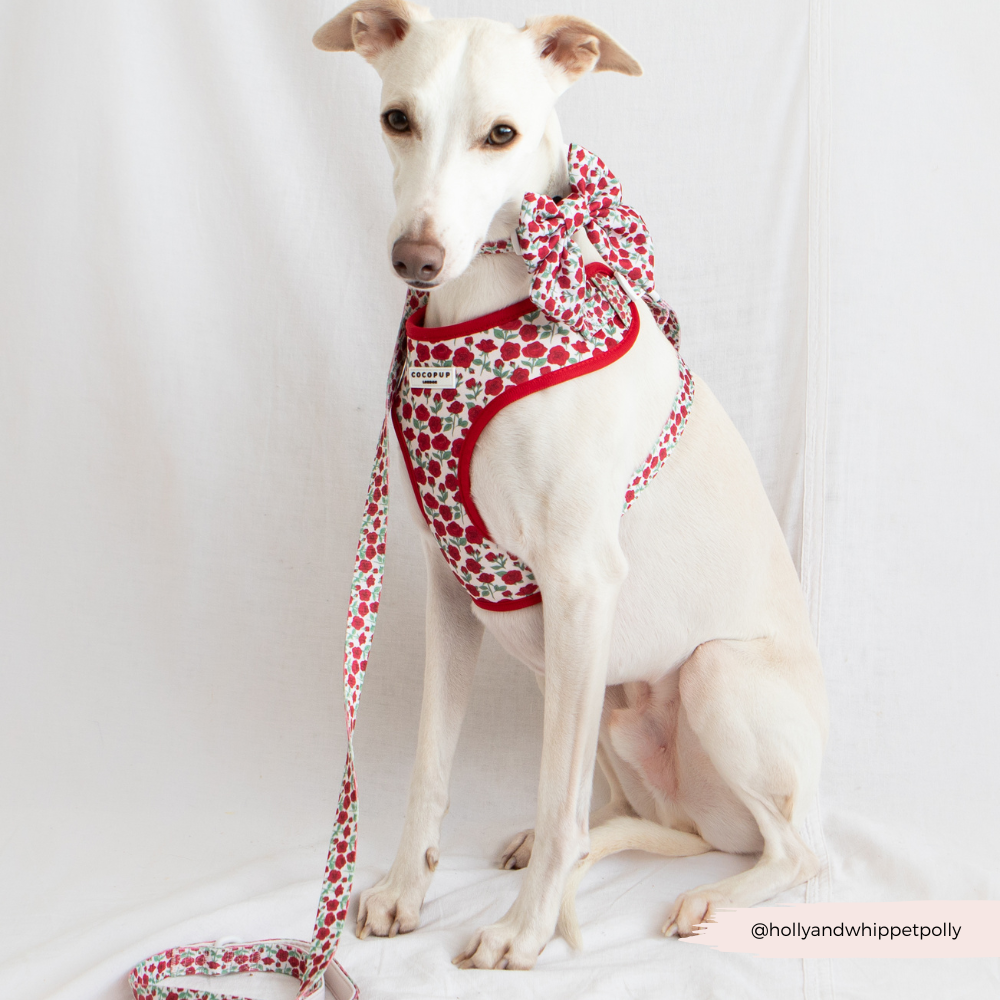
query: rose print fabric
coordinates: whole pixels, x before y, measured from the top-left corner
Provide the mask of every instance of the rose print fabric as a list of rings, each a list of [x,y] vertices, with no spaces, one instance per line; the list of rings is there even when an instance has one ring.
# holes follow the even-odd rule
[[[472,502],[468,486],[468,470],[476,438],[494,413],[527,393],[613,362],[630,347],[638,329],[637,310],[617,279],[621,277],[646,300],[663,331],[677,347],[677,319],[653,291],[653,250],[641,218],[621,202],[621,187],[602,161],[578,146],[569,147],[570,195],[557,202],[544,196],[525,195],[516,239],[533,279],[530,299],[478,321],[435,331],[421,328],[426,295],[409,293],[387,384],[387,406],[364,510],[347,617],[343,676],[348,748],[335,823],[311,941],[271,940],[230,944],[207,942],[168,949],[138,963],[128,976],[134,1000],[240,1000],[229,995],[185,988],[163,981],[196,975],[224,975],[242,972],[277,972],[296,977],[301,984],[297,1000],[322,996],[325,972],[334,967],[338,1000],[358,998],[357,988],[334,957],[346,920],[355,866],[358,808],[353,749],[355,719],[377,617],[383,573],[388,506],[388,427],[391,419],[400,438],[418,500],[451,567],[476,602],[501,609],[535,603],[542,598],[530,569],[513,555],[497,551]],[[623,513],[667,458],[684,427],[692,401],[691,375],[681,360],[681,386],[659,439],[623,494]],[[409,387],[408,367],[455,368],[454,387],[415,390]],[[571,236],[583,225],[608,264],[584,267]],[[483,253],[515,252],[513,240],[486,243]]]
[[[534,279],[529,297],[547,315],[576,329],[590,329],[593,319],[585,307],[584,271],[581,252],[572,237],[576,229],[583,228],[608,265],[641,295],[674,347],[679,349],[679,329],[676,317],[655,291],[653,244],[642,217],[622,201],[622,188],[617,179],[598,156],[573,143],[568,148],[567,163],[570,192],[558,201],[543,194],[527,193],[522,202],[516,236],[519,251]],[[501,240],[484,244],[480,253],[502,253],[514,250],[513,240]]]
[[[610,268],[601,264],[587,265],[582,295],[589,323],[578,330],[538,309],[530,299],[474,321],[451,327],[423,329],[426,296],[410,293],[396,355],[406,354],[395,366],[404,374],[391,406],[394,425],[417,500],[449,566],[478,606],[493,610],[512,610],[538,603],[542,598],[536,579],[524,560],[494,544],[471,496],[469,469],[474,445],[485,425],[500,409],[527,394],[609,364],[629,350],[638,332],[639,314]],[[680,389],[660,441],[624,491],[623,514],[659,468],[681,432],[691,401],[691,377],[682,363]],[[455,388],[416,388],[405,375],[410,367],[453,369]]]

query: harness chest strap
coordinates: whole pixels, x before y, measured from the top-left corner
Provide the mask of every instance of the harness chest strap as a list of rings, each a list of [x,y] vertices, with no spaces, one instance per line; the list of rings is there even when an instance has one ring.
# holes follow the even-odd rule
[[[487,425],[503,408],[533,393],[613,364],[631,349],[639,333],[640,317],[631,287],[605,263],[586,264],[585,300],[588,324],[582,331],[550,318],[530,298],[476,319],[450,326],[423,328],[427,296],[410,292],[404,311],[405,338],[401,333],[396,350],[407,376],[401,379],[389,409],[414,497],[446,563],[476,605],[497,612],[517,610],[541,602],[542,594],[531,567],[519,556],[496,543],[476,506],[471,487],[471,464],[476,444]],[[675,445],[684,427],[692,399],[691,375],[678,355],[679,384],[673,404],[656,443],[623,486],[622,514],[632,505]]]

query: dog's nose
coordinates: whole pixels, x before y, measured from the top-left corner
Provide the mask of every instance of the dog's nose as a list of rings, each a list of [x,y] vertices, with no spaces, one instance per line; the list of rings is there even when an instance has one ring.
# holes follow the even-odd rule
[[[394,244],[392,250],[392,263],[395,270],[404,280],[427,282],[433,281],[441,271],[445,255],[444,248],[436,243],[400,238]]]

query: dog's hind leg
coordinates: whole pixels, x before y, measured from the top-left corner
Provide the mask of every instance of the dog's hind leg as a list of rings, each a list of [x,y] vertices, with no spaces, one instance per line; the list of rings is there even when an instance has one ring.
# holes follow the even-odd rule
[[[589,829],[593,830],[612,819],[622,816],[635,816],[634,811],[614,765],[613,755],[607,746],[606,721],[611,711],[624,705],[625,701],[620,684],[606,689],[604,708],[597,752],[597,761],[610,789],[609,801],[589,814]],[[535,831],[530,829],[521,831],[507,844],[501,856],[501,867],[511,870],[522,869],[528,865],[534,843]],[[544,695],[544,679],[539,675],[539,682]]]
[[[417,749],[402,837],[394,862],[386,876],[361,894],[357,923],[357,936],[390,936],[417,928],[420,908],[439,858],[440,825],[448,807],[448,787],[453,758],[468,702],[484,626],[472,615],[470,598],[440,554],[435,540],[426,532],[424,539],[428,576],[428,590],[426,606],[426,662]]]
[[[763,850],[755,866],[737,875],[685,892],[673,903],[663,933],[686,936],[718,906],[751,906],[805,881],[818,872],[818,861],[795,829],[815,795],[826,728],[826,710],[818,659],[813,647],[781,651],[771,639],[747,641],[719,640],[700,645],[681,669],[679,689],[686,721],[719,777],[756,822],[763,840]],[[703,838],[713,844],[713,826],[724,836],[728,817],[691,804],[690,811]]]

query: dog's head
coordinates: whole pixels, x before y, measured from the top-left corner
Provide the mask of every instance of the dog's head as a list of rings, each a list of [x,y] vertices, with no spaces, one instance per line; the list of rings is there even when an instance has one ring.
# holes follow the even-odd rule
[[[530,20],[523,29],[484,19],[433,20],[427,10],[403,0],[358,0],[316,31],[314,44],[325,51],[356,51],[374,66],[382,79],[381,128],[393,165],[397,211],[389,236],[393,268],[413,287],[431,288],[461,275],[484,240],[512,235],[524,191],[555,192],[566,184],[562,140],[553,110],[557,96],[588,71],[612,70],[634,76],[642,73],[639,64],[599,27],[574,16],[552,16]]]

